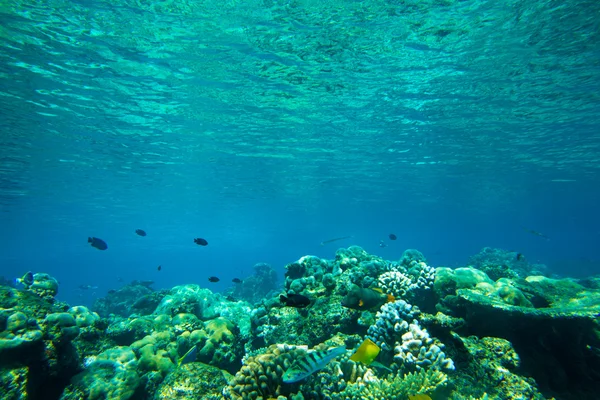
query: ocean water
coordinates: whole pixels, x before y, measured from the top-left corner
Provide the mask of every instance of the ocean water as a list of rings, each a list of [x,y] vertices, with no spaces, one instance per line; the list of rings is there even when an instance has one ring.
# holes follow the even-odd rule
[[[485,246],[521,252],[530,260],[548,265],[558,275],[585,276],[600,273],[600,200],[600,4],[596,1],[182,1],[8,1],[0,3],[0,276],[12,279],[29,270],[48,273],[60,280],[59,299],[83,305],[134,279],[155,281],[156,289],[195,282],[219,292],[230,286],[231,278],[251,275],[254,263],[268,262],[283,276],[285,264],[307,254],[333,259],[336,248],[353,244],[387,259],[398,259],[406,248],[418,248],[434,266],[459,266]],[[101,252],[86,243],[89,236],[103,238],[110,248]],[[343,235],[353,238],[321,246],[320,242]],[[209,245],[201,248],[192,242],[195,237],[207,238]],[[212,274],[222,278],[218,284],[207,282]],[[135,229],[147,230],[147,237],[136,236]],[[394,243],[386,239],[391,232],[399,237]],[[80,285],[98,286],[92,290],[79,290]],[[528,231],[542,232],[549,240]]]

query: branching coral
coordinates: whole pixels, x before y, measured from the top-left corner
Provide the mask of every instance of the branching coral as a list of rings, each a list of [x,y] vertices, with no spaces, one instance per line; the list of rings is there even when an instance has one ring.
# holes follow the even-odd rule
[[[361,399],[370,400],[393,399],[401,399],[405,398],[409,395],[431,393],[437,389],[444,386],[447,381],[447,376],[442,372],[437,370],[429,369],[403,375],[398,373],[392,378],[369,382],[359,381],[353,384],[349,384],[347,388],[342,392],[332,397],[334,400]]]
[[[384,304],[376,315],[377,320],[375,324],[368,328],[368,337],[385,351],[391,351],[397,338],[408,331],[410,322],[419,314],[418,308],[412,306],[403,300],[397,300],[396,302]]]
[[[448,358],[442,350],[444,346],[442,343],[438,342],[431,338],[425,329],[420,327],[416,320],[414,323],[409,325],[409,331],[402,335],[402,343],[395,347],[395,354],[394,358],[398,363],[406,368],[419,370],[423,369],[454,370],[454,365],[452,360]]]

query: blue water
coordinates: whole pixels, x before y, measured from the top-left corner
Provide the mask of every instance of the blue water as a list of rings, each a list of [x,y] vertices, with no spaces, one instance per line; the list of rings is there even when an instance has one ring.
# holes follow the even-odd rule
[[[285,264],[307,254],[333,259],[336,248],[353,244],[387,259],[398,259],[405,248],[419,248],[433,266],[460,266],[486,245],[516,251],[562,275],[581,276],[600,273],[600,184],[600,96],[600,5],[594,1],[454,2],[195,2],[7,1],[0,5],[0,274],[13,279],[29,270],[48,273],[60,280],[59,299],[83,305],[134,279],[154,280],[156,289],[197,282],[218,291],[228,288],[232,278],[250,275],[256,262],[268,262],[283,275]],[[86,244],[88,235],[105,239],[110,249],[101,252]],[[378,243],[394,232],[399,239],[380,249]],[[323,240],[350,235],[354,238],[321,246]],[[209,245],[203,249],[192,242],[195,237],[207,238]],[[550,240],[529,233],[522,228],[543,232]],[[88,284],[99,288],[82,292],[77,286]],[[138,227],[149,232],[146,238],[133,233]],[[211,274],[222,278],[217,284],[207,282]]]

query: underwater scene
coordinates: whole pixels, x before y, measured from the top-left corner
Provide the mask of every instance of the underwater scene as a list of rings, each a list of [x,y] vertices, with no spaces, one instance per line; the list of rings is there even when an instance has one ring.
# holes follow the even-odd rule
[[[0,9],[0,400],[152,400],[171,399],[354,400],[600,400],[600,2],[596,0],[108,0],[3,0]]]

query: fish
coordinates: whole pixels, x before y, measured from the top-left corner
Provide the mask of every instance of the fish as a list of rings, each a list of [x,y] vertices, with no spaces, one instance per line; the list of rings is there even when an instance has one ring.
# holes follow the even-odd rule
[[[295,361],[286,371],[283,376],[283,383],[294,383],[299,381],[326,367],[328,363],[345,352],[347,346],[341,346],[323,351],[321,350],[311,352]]]
[[[408,395],[409,399],[410,400],[432,400],[431,397],[425,394],[416,394],[414,395]]]
[[[100,250],[106,250],[108,247],[106,243],[106,242],[101,239],[94,237],[88,237],[88,243],[90,243],[92,247],[96,248]]]
[[[537,231],[533,230],[523,227],[524,230],[529,233],[533,235],[541,237],[547,240],[550,240],[550,238],[546,235]]]
[[[208,243],[205,239],[201,238],[195,238],[194,241],[197,245],[203,246],[207,246],[208,244]]]
[[[113,294],[117,292],[117,291],[113,289],[109,289],[107,293],[109,294]]]
[[[243,282],[242,280],[238,278],[234,278],[233,280],[232,278],[232,282],[237,284],[241,284]]]
[[[377,308],[386,303],[395,301],[395,297],[389,294],[383,293],[381,289],[377,288],[372,289],[370,288],[362,288],[356,285],[353,285],[347,295],[343,298],[341,303],[343,307],[359,310],[367,310]]]
[[[523,254],[519,253],[517,253],[516,258],[517,261],[519,261],[523,259],[524,258]]]
[[[388,237],[389,237],[390,240],[396,240],[397,238],[397,236],[395,234],[391,233],[390,233]]]
[[[345,237],[341,237],[329,239],[321,242],[320,245],[323,246],[326,244],[341,240],[352,238],[354,236],[343,236]]]
[[[91,289],[94,290],[98,289],[98,286],[94,286],[86,284],[83,284],[78,286],[78,288],[82,290],[87,290]]]
[[[135,232],[137,235],[142,236],[147,236],[146,232],[144,230],[140,229],[136,229]]]
[[[34,281],[34,274],[30,271],[29,271],[22,276],[24,277],[18,278],[16,280],[16,282],[19,283],[23,284],[24,286],[28,287],[32,285]]]
[[[160,264],[157,268],[158,271],[161,271],[162,267]]]
[[[195,345],[187,351],[178,361],[177,366],[179,367],[188,363],[193,362],[196,360],[197,352],[197,346]]]
[[[220,279],[218,277],[212,276],[208,278],[209,281],[215,283],[220,281]]]
[[[382,239],[379,244],[379,247],[383,248],[387,247],[387,245]]]
[[[297,294],[287,294],[287,297],[283,295],[280,295],[280,301],[287,306],[297,308],[304,308],[308,306],[311,302],[309,298],[305,296]]]
[[[366,365],[370,365],[374,360],[377,356],[381,350],[379,346],[368,338],[367,337],[350,358],[350,360],[357,362],[361,362]]]
[[[387,372],[392,372],[394,371],[390,368],[377,361],[374,361],[368,366],[382,369],[389,371]]]

